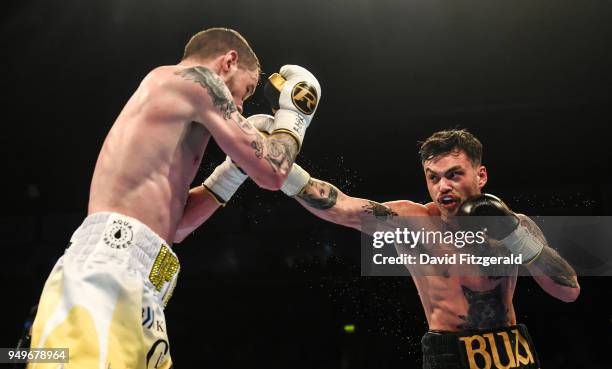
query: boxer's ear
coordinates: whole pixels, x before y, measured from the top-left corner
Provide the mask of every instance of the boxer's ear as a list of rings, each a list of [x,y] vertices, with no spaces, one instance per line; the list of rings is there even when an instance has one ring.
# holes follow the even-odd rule
[[[486,184],[488,180],[488,175],[486,167],[482,165],[480,165],[477,169],[477,184],[479,189],[482,189]]]
[[[221,68],[223,73],[230,73],[233,69],[237,69],[238,65],[238,55],[237,51],[233,50],[230,50],[224,54],[222,58],[222,64]]]

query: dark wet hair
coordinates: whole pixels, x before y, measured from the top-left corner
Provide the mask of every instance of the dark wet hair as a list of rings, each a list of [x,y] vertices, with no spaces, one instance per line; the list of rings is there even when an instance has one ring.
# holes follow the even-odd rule
[[[480,141],[471,133],[464,129],[450,129],[436,132],[424,141],[419,142],[420,146],[419,152],[421,163],[456,151],[464,151],[474,166],[480,165],[482,161],[482,155],[483,147]]]

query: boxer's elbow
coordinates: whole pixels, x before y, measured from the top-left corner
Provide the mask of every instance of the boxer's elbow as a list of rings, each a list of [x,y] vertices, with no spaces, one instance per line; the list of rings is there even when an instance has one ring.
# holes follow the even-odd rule
[[[556,288],[550,289],[547,291],[550,295],[563,302],[568,303],[576,301],[580,293],[580,287],[576,280],[575,286],[557,286]]]
[[[558,276],[554,277],[548,276],[537,275],[533,277],[536,281],[545,292],[551,296],[563,302],[573,302],[578,298],[581,289],[576,276],[572,275]]]
[[[283,174],[278,171],[276,171],[270,174],[252,176],[253,181],[261,188],[266,189],[272,191],[276,191],[280,190],[283,184],[287,177],[287,174]]]
[[[277,191],[281,189],[286,179],[287,179],[288,173],[282,173],[279,171],[277,171],[275,176],[270,180],[270,190],[275,191]]]
[[[189,234],[190,233],[182,230],[177,230],[174,237],[173,243],[176,244],[182,243],[182,242]]]
[[[580,293],[580,287],[576,281],[576,287],[569,288],[565,288],[562,295],[557,297],[562,301],[568,303],[576,301]]]

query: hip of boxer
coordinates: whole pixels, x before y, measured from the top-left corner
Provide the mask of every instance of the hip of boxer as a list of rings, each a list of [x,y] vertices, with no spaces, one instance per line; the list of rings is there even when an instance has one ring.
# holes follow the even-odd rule
[[[421,340],[423,356],[423,369],[508,369],[512,368],[531,369],[540,369],[540,363],[531,338],[525,325],[519,324],[518,325],[488,330],[478,330],[457,332],[431,331],[427,332]]]
[[[56,264],[45,284],[33,326],[31,346],[38,348],[69,348],[69,361],[64,368],[170,368],[172,364],[169,352],[169,344],[165,322],[164,309],[173,292],[180,267],[177,257],[164,240],[138,220],[116,213],[102,212],[89,215],[71,237],[70,245]],[[57,364],[30,363],[30,368],[50,368]]]

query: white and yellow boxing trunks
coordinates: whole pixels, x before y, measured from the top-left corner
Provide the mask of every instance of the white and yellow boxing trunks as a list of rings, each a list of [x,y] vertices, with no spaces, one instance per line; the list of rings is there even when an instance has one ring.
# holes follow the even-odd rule
[[[86,369],[138,369],[151,368],[166,369],[172,367],[169,344],[163,310],[174,289],[180,267],[176,256],[165,241],[138,220],[117,213],[96,213],[87,217],[71,238],[71,243],[53,269],[44,287],[33,326],[31,346],[35,348],[69,348],[69,362],[64,364],[30,363],[28,368],[35,369],[63,368]]]

